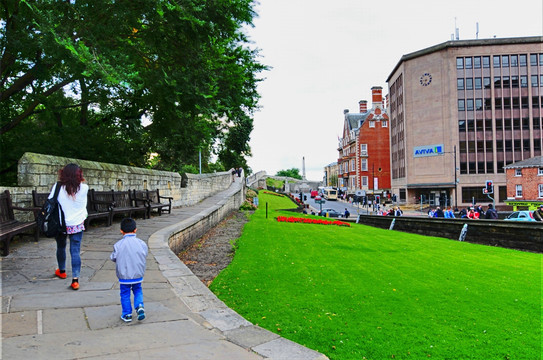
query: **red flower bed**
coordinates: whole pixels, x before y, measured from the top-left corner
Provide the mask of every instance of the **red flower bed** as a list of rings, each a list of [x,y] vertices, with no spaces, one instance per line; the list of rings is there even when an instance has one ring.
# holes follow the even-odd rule
[[[262,191],[263,193],[277,196],[282,197],[284,197],[284,195],[275,193],[273,192],[266,191]]]
[[[330,225],[346,226],[348,227],[352,226],[349,223],[336,220],[334,221],[309,218],[300,218],[292,217],[280,216],[276,218],[278,222],[301,223],[313,224]]]

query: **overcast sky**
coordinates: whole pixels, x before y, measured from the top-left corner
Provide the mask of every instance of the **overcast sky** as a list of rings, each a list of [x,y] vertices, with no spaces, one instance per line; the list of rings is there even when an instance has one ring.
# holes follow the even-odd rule
[[[283,169],[298,168],[302,174],[302,158],[305,157],[306,174],[309,180],[322,180],[324,166],[338,160],[337,144],[343,128],[343,109],[358,112],[358,100],[368,100],[371,105],[371,86],[383,86],[383,95],[388,94],[387,78],[402,56],[450,40],[455,30],[455,18],[460,40],[476,39],[476,22],[480,23],[478,39],[543,35],[543,6],[541,0],[460,0],[452,1],[422,0],[389,0],[380,3],[360,0],[261,0],[256,9],[258,16],[248,33],[254,46],[261,50],[261,62],[272,68],[261,75],[266,79],[259,86],[261,109],[255,114],[250,143],[253,155],[247,162],[254,172],[265,170],[270,176]]]

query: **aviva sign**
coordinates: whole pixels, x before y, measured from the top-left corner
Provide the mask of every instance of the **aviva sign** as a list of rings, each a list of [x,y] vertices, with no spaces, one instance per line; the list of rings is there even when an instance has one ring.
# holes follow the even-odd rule
[[[420,157],[435,156],[444,154],[444,146],[443,144],[440,144],[436,145],[432,145],[420,146],[414,147],[414,157]]]

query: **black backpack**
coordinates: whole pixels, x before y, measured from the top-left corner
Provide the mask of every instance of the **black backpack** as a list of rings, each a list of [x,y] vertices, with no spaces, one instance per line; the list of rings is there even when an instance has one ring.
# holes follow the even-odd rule
[[[58,234],[66,232],[66,228],[64,214],[61,206],[58,202],[58,196],[61,186],[60,181],[56,185],[54,196],[51,198],[46,200],[37,217],[37,222],[39,230],[48,238],[56,237]]]

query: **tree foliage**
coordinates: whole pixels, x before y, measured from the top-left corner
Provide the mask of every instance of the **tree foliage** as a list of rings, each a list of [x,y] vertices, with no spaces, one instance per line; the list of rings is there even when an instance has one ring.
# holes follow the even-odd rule
[[[292,168],[290,169],[277,171],[276,176],[282,176],[291,177],[297,179],[302,179],[302,177],[299,173],[299,169],[297,168]]]
[[[252,116],[258,105],[258,74],[267,68],[258,62],[258,51],[250,48],[242,27],[253,24],[253,0],[136,0],[126,1],[104,0],[6,0],[0,6],[0,148],[2,159],[0,174],[13,173],[18,159],[26,151],[30,151],[139,166],[151,165],[157,168],[175,171],[198,164],[198,152],[202,154],[205,165],[215,153],[221,163],[213,168],[247,167],[245,157],[250,155],[249,141],[252,128]]]

